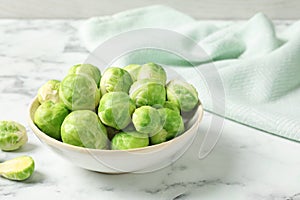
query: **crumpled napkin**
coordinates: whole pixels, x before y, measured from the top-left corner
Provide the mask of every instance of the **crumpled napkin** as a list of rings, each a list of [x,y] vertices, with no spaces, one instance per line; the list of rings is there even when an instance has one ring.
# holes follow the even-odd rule
[[[216,68],[223,83],[225,95],[225,112],[218,113],[218,110],[214,110],[212,102],[208,89],[204,87],[205,83],[196,85],[203,104],[206,109],[238,122],[296,141],[300,141],[300,22],[298,21],[282,32],[276,32],[273,24],[265,15],[258,13],[246,22],[211,23],[196,20],[187,15],[165,6],[151,6],[118,13],[112,16],[96,17],[87,20],[81,27],[81,39],[88,50],[92,51],[101,43],[121,33],[142,28],[156,28],[172,30],[191,38],[202,47],[210,58],[200,56],[192,63],[198,63],[198,69],[212,63]],[[169,64],[174,64],[173,56],[167,56],[163,54],[151,52],[138,53],[134,56],[128,56],[122,59],[118,64],[141,63],[147,59],[151,53],[157,62]],[[185,76],[190,77],[194,72],[187,66],[185,62],[178,62],[176,67]],[[190,82],[198,81],[191,78]]]

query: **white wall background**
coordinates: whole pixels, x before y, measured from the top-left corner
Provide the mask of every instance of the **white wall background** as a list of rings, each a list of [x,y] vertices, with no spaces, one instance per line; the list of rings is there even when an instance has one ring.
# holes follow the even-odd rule
[[[300,0],[0,0],[0,18],[86,18],[97,15],[109,15],[124,10],[132,8],[155,4],[162,4],[171,6],[181,11],[185,12],[198,19],[245,19],[250,17],[257,12],[263,12],[273,19],[300,19]]]

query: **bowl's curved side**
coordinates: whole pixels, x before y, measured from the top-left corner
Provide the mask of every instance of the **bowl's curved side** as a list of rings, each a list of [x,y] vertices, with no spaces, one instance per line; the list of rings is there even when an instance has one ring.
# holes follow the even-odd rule
[[[83,148],[63,143],[50,137],[41,131],[39,129],[33,122],[34,114],[39,105],[38,99],[35,97],[29,107],[29,125],[36,136],[54,152],[78,166],[90,170],[105,173],[143,172],[156,170],[166,166],[178,159],[188,148],[192,144],[193,140],[197,133],[198,127],[203,115],[203,109],[201,103],[198,107],[189,125],[190,127],[181,135],[169,141],[156,145],[150,146],[143,148],[129,150],[125,151],[121,150],[104,150]]]

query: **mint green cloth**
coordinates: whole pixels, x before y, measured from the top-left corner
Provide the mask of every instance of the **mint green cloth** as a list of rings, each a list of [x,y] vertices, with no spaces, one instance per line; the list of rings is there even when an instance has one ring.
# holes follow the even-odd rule
[[[276,33],[272,22],[260,12],[246,22],[232,23],[217,23],[217,25],[203,21],[198,21],[186,15],[168,7],[160,6],[152,6],[123,12],[112,16],[96,17],[87,20],[82,26],[81,37],[87,49],[91,51],[104,41],[120,33],[141,28],[159,28],[173,30],[192,38],[205,50],[218,70],[224,85],[226,109],[225,117],[250,126],[293,140],[300,141],[300,22],[295,23],[283,32]],[[199,95],[206,109],[213,111],[211,99],[204,83],[196,83]],[[147,62],[147,54],[140,54],[135,56],[130,56],[117,63],[120,64]],[[178,62],[180,73],[188,77],[193,76],[193,70],[182,62]],[[155,55],[161,63],[174,64],[172,57],[161,54]],[[204,63],[198,67],[206,67],[208,60],[199,56],[198,63]],[[202,82],[191,78],[190,82]]]

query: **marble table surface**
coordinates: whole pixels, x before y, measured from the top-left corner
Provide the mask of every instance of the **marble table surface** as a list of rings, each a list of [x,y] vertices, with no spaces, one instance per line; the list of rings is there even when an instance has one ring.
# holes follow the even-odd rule
[[[206,158],[202,160],[198,159],[199,146],[201,142],[200,133],[189,150],[176,162],[170,166],[155,172],[144,174],[107,175],[93,172],[78,168],[55,154],[42,144],[34,135],[27,125],[28,105],[40,86],[47,80],[52,78],[61,79],[71,65],[83,62],[88,53],[78,38],[77,30],[82,21],[70,20],[0,20],[0,120],[9,119],[23,123],[27,127],[29,138],[28,144],[16,152],[0,152],[0,162],[20,155],[29,155],[33,157],[36,163],[36,170],[32,177],[24,182],[15,182],[0,178],[0,200],[17,199],[21,200],[28,199],[90,199],[181,199],[243,199],[266,200],[293,200],[300,199],[300,144],[277,137],[236,123],[231,121],[225,120],[222,136],[212,153]],[[209,125],[211,114],[205,113],[199,132],[206,130]],[[278,28],[282,29],[292,22],[282,21],[276,23]]]

